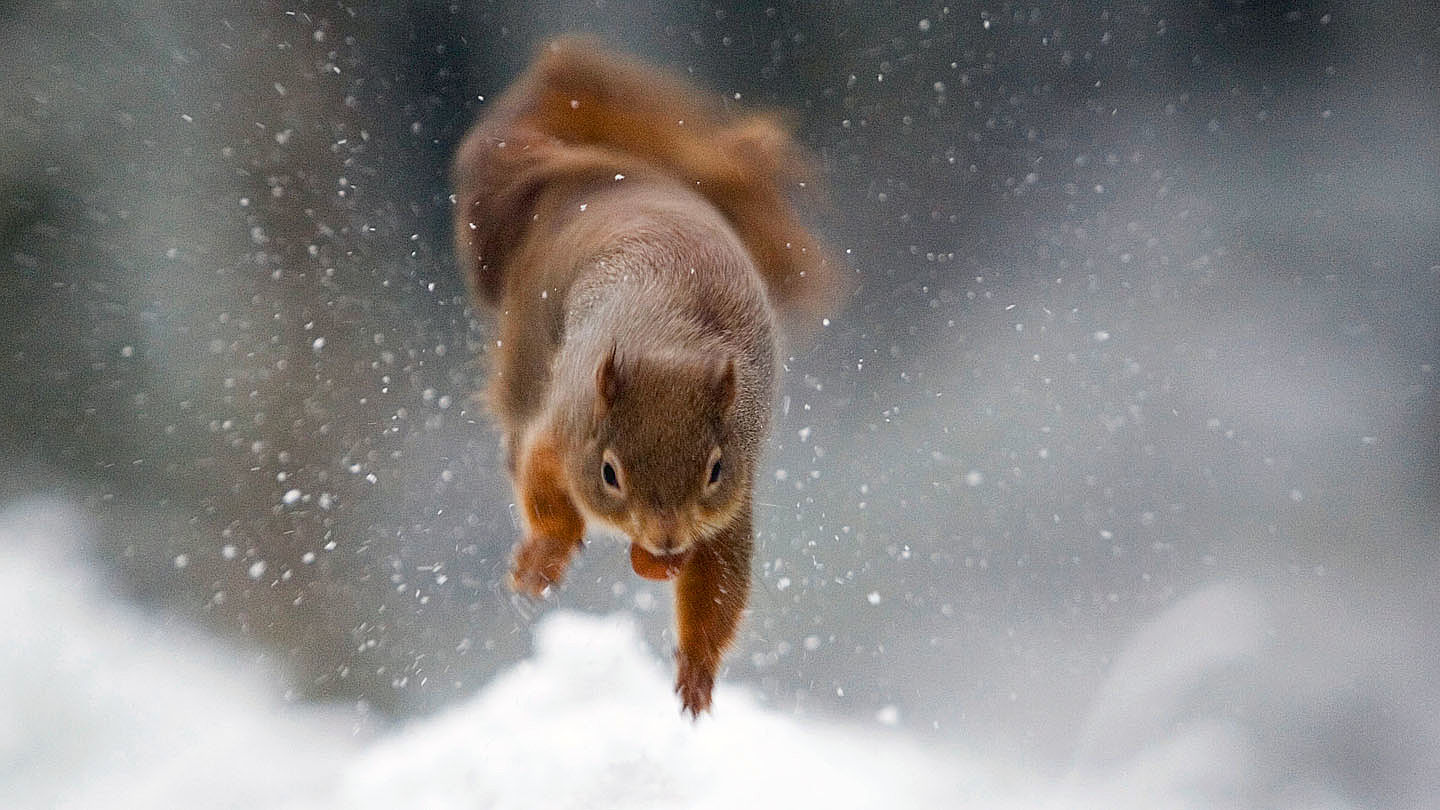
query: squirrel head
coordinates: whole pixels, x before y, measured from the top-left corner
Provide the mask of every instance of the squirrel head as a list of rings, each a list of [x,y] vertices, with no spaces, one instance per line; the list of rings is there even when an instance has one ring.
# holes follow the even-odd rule
[[[749,494],[755,455],[736,411],[738,387],[736,361],[729,356],[652,354],[623,354],[612,346],[602,357],[595,372],[590,434],[570,471],[576,495],[595,518],[628,535],[635,546],[662,560],[678,560],[728,526]]]

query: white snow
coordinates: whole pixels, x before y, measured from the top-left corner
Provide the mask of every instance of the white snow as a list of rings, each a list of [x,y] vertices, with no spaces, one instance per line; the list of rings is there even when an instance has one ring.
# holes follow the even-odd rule
[[[975,752],[906,736],[899,706],[884,706],[867,725],[846,725],[799,718],[732,683],[718,684],[714,713],[695,724],[682,717],[670,688],[670,666],[645,645],[628,614],[603,617],[556,611],[536,622],[534,655],[498,676],[475,696],[437,715],[379,735],[359,733],[348,710],[286,703],[276,674],[242,664],[254,655],[216,643],[188,626],[131,605],[84,559],[88,524],[63,504],[31,501],[0,510],[0,806],[7,808],[318,808],[427,810],[537,808],[603,810],[778,808],[1165,808],[1349,806],[1326,769],[1339,751],[1325,742],[1335,731],[1313,711],[1365,682],[1384,703],[1386,664],[1336,668],[1340,655],[1285,654],[1277,645],[1285,623],[1257,590],[1221,583],[1179,600],[1138,631],[1116,660],[1083,725],[1069,773],[1058,779]],[[1369,716],[1341,714],[1343,728],[1364,728]],[[1230,695],[1217,712],[1209,694]],[[1434,762],[1429,745],[1417,762]]]
[[[464,807],[644,810],[666,808],[806,807],[847,808],[995,806],[1000,784],[975,761],[926,747],[880,728],[855,729],[800,721],[759,705],[748,691],[720,683],[713,715],[694,723],[681,716],[670,688],[670,673],[644,646],[628,616],[597,617],[562,612],[549,615],[536,627],[536,656],[497,678],[475,700],[374,744],[348,772],[340,791],[340,807],[460,808]]]
[[[237,666],[244,655],[215,644],[188,627],[126,605],[115,595],[114,587],[82,563],[88,527],[76,512],[57,504],[29,502],[0,511],[0,806],[7,808],[134,808],[311,807],[328,789],[324,775],[336,773],[354,746],[341,715],[282,703],[275,680],[253,667]]]
[[[924,745],[880,725],[858,728],[795,719],[782,710],[763,707],[748,690],[721,682],[713,714],[694,724],[681,716],[671,686],[669,665],[647,649],[630,617],[553,612],[536,624],[535,656],[502,674],[469,701],[376,739],[357,741],[350,712],[285,704],[273,674],[235,664],[247,655],[209,640],[192,629],[125,603],[93,568],[81,563],[88,527],[76,512],[59,504],[28,502],[0,510],[0,794],[4,808],[272,808],[488,808],[666,809],[819,806],[828,808],[1018,806],[993,769],[955,751]]]

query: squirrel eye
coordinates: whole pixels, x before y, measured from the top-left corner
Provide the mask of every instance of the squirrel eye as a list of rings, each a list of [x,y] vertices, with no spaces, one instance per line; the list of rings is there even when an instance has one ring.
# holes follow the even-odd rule
[[[618,491],[619,487],[618,477],[614,467],[609,461],[604,461],[602,468],[602,476],[604,481],[607,486]]]
[[[720,448],[716,447],[711,452],[709,459],[709,472],[706,487],[707,494],[716,490],[720,481],[723,469],[722,464],[722,454]]]

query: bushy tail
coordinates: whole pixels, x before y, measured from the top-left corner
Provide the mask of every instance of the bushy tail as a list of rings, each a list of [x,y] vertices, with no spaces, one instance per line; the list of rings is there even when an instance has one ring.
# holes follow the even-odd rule
[[[797,217],[790,196],[805,193],[810,171],[808,159],[776,117],[768,115],[729,116],[684,82],[637,62],[603,50],[586,39],[564,38],[547,43],[533,64],[468,136],[458,152],[453,172],[457,192],[455,218],[457,246],[475,294],[493,304],[503,292],[502,270],[507,253],[523,238],[534,201],[547,182],[606,178],[625,166],[648,164],[690,183],[724,214],[741,238],[764,277],[771,299],[789,320],[810,324],[833,309],[841,293],[838,267]]]

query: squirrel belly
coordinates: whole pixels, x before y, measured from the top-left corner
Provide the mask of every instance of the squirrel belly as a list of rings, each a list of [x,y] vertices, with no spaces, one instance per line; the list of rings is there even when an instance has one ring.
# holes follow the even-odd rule
[[[748,600],[753,539],[752,490],[774,400],[782,317],[809,317],[837,296],[834,271],[816,240],[798,224],[787,199],[798,152],[782,130],[768,118],[729,119],[680,82],[576,39],[553,42],[467,136],[455,163],[457,249],[475,298],[496,312],[498,339],[489,353],[488,403],[499,425],[523,525],[509,578],[512,589],[537,598],[562,578],[588,527],[607,528],[629,537],[631,566],[642,577],[676,582],[677,694],[693,717],[709,708],[714,679]]]

